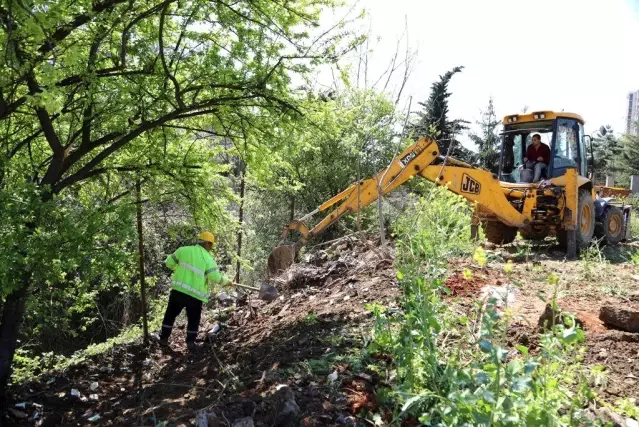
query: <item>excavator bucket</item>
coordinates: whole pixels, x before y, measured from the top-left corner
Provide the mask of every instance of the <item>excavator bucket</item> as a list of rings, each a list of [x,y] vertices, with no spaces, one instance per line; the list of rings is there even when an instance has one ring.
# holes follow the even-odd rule
[[[288,269],[294,262],[300,249],[307,241],[309,234],[308,228],[300,221],[294,220],[287,224],[282,234],[282,242],[275,248],[273,250],[269,256],[267,264],[269,277],[275,276]],[[300,237],[296,243],[287,243],[286,239],[291,231],[299,233]]]
[[[295,244],[282,244],[273,249],[273,250],[269,256],[268,261],[268,269],[269,277],[275,276],[289,268],[294,263],[297,249]]]

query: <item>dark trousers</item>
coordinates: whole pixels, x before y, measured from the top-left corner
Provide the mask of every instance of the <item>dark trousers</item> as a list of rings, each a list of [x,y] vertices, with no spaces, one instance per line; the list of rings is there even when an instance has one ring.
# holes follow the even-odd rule
[[[161,339],[167,339],[170,337],[175,319],[185,307],[188,321],[186,342],[194,343],[197,336],[202,309],[202,301],[201,301],[186,294],[175,290],[171,290],[168,303],[164,317],[162,326]]]

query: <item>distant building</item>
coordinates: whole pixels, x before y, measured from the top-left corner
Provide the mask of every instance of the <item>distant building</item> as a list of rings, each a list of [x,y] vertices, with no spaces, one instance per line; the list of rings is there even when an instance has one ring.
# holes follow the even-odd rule
[[[628,98],[627,118],[626,129],[626,134],[639,135],[639,129],[637,125],[639,121],[639,91],[629,93]]]

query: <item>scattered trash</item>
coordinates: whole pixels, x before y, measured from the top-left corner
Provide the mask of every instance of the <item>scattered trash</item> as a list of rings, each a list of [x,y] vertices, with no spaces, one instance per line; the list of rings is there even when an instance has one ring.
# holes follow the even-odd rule
[[[17,408],[25,409],[27,405],[27,402],[19,402],[21,403],[16,403],[15,406]]]
[[[208,331],[208,335],[211,336],[217,335],[221,330],[222,328],[220,324],[221,323],[216,323],[212,329]]]
[[[106,373],[110,373],[113,372],[113,368],[104,366],[102,367],[100,367],[100,372]]]
[[[88,421],[92,422],[96,422],[101,419],[101,416],[98,414],[96,414],[88,418]]]
[[[90,390],[93,391],[97,390],[98,386],[98,382],[92,382],[90,385]]]
[[[141,363],[146,367],[151,366],[152,362],[152,360],[150,359],[146,359]]]
[[[97,394],[91,394],[89,397],[90,400],[95,400],[96,402],[99,398]]]
[[[372,382],[372,376],[368,374],[362,373],[358,373],[360,374],[356,374],[356,377],[358,377],[365,380],[369,382]]]
[[[495,303],[497,307],[502,307],[506,305],[511,305],[515,303],[514,288],[508,285],[504,286],[486,286],[481,288],[480,292],[481,298],[494,299],[497,301]]]
[[[71,396],[80,398],[81,396],[80,392],[76,389],[72,389],[70,393]]]
[[[49,385],[55,382],[57,380],[54,378],[50,378],[46,383],[46,385]]]
[[[336,369],[334,372],[328,375],[328,379],[332,382],[333,382],[337,381],[338,377],[338,372]]]

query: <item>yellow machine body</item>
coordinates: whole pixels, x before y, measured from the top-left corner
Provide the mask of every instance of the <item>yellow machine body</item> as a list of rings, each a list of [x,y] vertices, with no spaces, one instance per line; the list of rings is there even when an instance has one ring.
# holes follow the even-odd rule
[[[595,189],[585,171],[580,157],[552,170],[547,178],[538,183],[509,182],[507,178],[517,164],[517,160],[508,162],[514,157],[523,158],[525,140],[540,128],[552,141],[552,151],[556,156],[551,166],[557,166],[563,158],[557,154],[561,144],[568,145],[563,136],[565,128],[572,132],[570,141],[574,147],[565,149],[582,156],[587,155],[583,132],[583,120],[578,114],[543,111],[528,114],[505,116],[504,121],[504,134],[499,175],[449,157],[442,157],[436,141],[430,138],[421,138],[398,155],[387,168],[372,177],[353,184],[321,205],[311,214],[287,224],[282,236],[285,240],[290,231],[298,231],[301,236],[297,248],[322,232],[345,214],[355,212],[377,200],[380,194],[387,194],[416,175],[440,185],[445,185],[451,191],[464,197],[475,204],[474,226],[483,225],[487,238],[495,243],[510,243],[519,231],[525,237],[538,238],[555,235],[565,244],[569,253],[574,252],[588,243],[593,236],[600,206]],[[608,213],[616,223],[602,225],[615,230],[611,239],[618,241],[625,235],[631,208],[623,206],[618,210],[624,214],[619,224],[619,212]],[[330,213],[310,229],[304,224],[312,215],[331,209]],[[508,151],[509,138],[521,144],[516,155]],[[607,200],[602,212],[609,212],[614,201]],[[558,170],[557,176],[553,176],[553,170]]]

